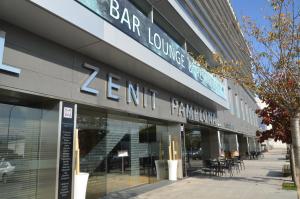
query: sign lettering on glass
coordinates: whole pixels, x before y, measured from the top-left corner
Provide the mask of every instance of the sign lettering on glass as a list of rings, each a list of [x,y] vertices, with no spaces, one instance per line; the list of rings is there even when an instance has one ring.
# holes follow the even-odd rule
[[[21,69],[7,65],[3,64],[4,49],[5,45],[4,46],[5,42],[5,32],[1,31],[0,32],[0,70],[10,73],[12,73],[18,75],[21,73]]]
[[[204,69],[179,45],[174,41],[163,31],[148,18],[138,10],[127,0],[75,0],[87,8],[113,25],[152,51],[201,84],[226,100],[224,86],[222,82]]]

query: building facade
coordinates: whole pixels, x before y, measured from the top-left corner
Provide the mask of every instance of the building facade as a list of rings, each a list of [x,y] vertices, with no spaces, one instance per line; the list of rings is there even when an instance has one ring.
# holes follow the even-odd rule
[[[244,44],[242,36],[228,1],[222,0],[211,2],[172,0],[167,1],[113,0],[66,0],[62,1],[32,0],[2,0],[0,4],[0,167],[0,186],[1,198],[71,198],[74,192],[75,138],[73,133],[78,131],[80,154],[80,171],[89,174],[86,199],[99,198],[113,192],[139,185],[153,183],[168,179],[162,172],[168,170],[166,162],[171,157],[178,160],[177,175],[179,179],[188,176],[188,171],[201,165],[202,160],[223,156],[242,155],[256,150],[255,132],[258,127],[258,122],[254,112],[257,107],[253,95],[243,88],[229,81],[219,79],[202,68],[195,60],[196,55],[204,55],[210,64],[214,64],[213,53],[219,53],[228,59],[243,59],[247,61],[247,56],[240,53],[233,42],[239,41]]]

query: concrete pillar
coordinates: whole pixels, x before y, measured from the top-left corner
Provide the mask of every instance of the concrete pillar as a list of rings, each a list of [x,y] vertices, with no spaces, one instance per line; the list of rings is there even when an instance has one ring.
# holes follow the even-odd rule
[[[221,132],[219,131],[209,130],[209,150],[210,150],[209,152],[210,158],[218,158],[220,155],[221,143],[220,136],[221,138],[220,134]]]
[[[218,139],[218,144],[219,152],[218,156],[224,155],[222,151],[223,148],[221,138],[221,133],[218,129],[217,133]]]
[[[255,138],[251,137],[248,137],[249,148],[249,152],[257,151],[256,150],[256,143]]]
[[[259,152],[261,151],[261,144],[258,139],[255,138],[256,146],[256,151]]]
[[[249,137],[246,137],[247,141],[247,151],[249,155],[250,153],[250,148]]]
[[[238,151],[239,151],[239,147],[238,136],[239,135],[235,134],[235,140],[236,144],[237,148],[236,146],[237,150]]]
[[[201,130],[202,136],[202,143],[201,143],[203,154],[202,156],[204,161],[205,160],[209,159],[218,158],[220,155],[221,149],[221,145],[220,134],[221,132],[208,129],[204,129],[206,130]]]
[[[238,151],[238,147],[237,136],[236,134],[228,134],[226,135],[228,139],[229,149],[230,152],[237,151]]]
[[[203,153],[202,156],[203,160],[211,159],[210,158],[210,139],[209,132],[205,130],[203,130],[202,132],[201,130],[202,136],[202,140],[201,144]]]
[[[218,158],[220,155],[220,149],[219,136],[220,132],[218,131],[211,131],[210,134],[210,154],[211,158]]]
[[[248,146],[248,144],[247,137],[246,137],[242,135],[238,135],[237,138],[238,136],[239,148],[239,153],[241,156],[245,156],[248,151],[249,151]]]

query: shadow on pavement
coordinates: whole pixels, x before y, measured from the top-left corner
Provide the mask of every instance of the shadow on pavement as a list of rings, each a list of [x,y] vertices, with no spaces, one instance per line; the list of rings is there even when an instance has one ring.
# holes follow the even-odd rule
[[[105,199],[128,199],[134,197],[135,197],[139,194],[133,193],[129,193],[127,192],[123,193],[125,192],[120,193],[122,192],[118,192],[116,193],[112,193],[102,198]]]
[[[283,176],[282,172],[278,171],[269,171],[266,176],[273,177],[283,177]]]
[[[150,191],[166,186],[175,183],[167,180],[163,180],[154,184],[150,184],[142,185],[134,187],[119,191],[111,193],[110,193],[102,198],[104,199],[127,199],[137,197],[137,196]]]
[[[288,160],[285,158],[278,158],[278,160]]]

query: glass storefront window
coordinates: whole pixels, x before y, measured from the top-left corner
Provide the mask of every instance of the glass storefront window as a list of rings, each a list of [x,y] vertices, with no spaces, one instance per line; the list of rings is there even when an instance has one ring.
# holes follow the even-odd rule
[[[126,188],[144,184],[153,183],[166,178],[168,153],[169,135],[172,135],[172,140],[176,143],[177,153],[177,158],[181,159],[181,151],[179,138],[180,134],[169,127],[167,123],[155,122],[135,117],[123,116],[115,114],[109,114],[104,111],[84,109],[78,108],[77,127],[79,130],[80,156],[81,172],[88,172],[90,175],[88,185],[86,199],[96,199],[109,193],[121,190]]]
[[[0,199],[8,199],[13,198],[20,199],[29,198],[33,199],[40,198],[54,198],[55,193],[57,145],[58,123],[58,113],[57,106],[55,105],[48,109],[25,107],[16,105],[2,104],[0,102],[0,194]]]
[[[227,158],[232,158],[233,156],[237,156],[240,154],[238,153],[239,149],[238,144],[237,135],[232,133],[228,133],[220,132],[221,136],[221,143],[222,149],[224,152],[224,156]]]

